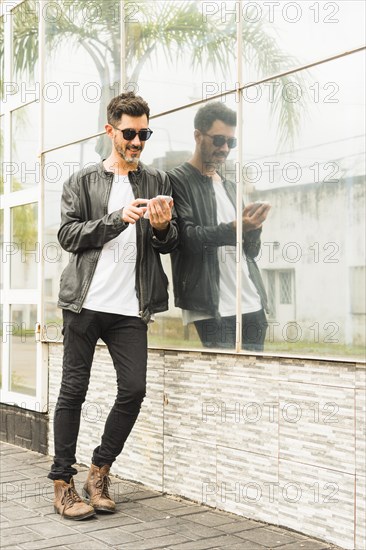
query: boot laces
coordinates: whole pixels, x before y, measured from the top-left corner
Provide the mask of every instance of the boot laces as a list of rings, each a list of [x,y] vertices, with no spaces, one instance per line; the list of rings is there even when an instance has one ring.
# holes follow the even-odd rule
[[[104,475],[100,476],[100,478],[96,483],[96,488],[98,489],[98,493],[102,496],[107,498],[110,499],[109,491],[109,487],[111,483],[111,481],[108,475],[104,474]]]
[[[82,502],[82,500],[76,491],[75,486],[71,485],[65,489],[61,500],[61,504],[63,505],[63,511],[64,511],[69,508],[70,508],[75,504],[73,503]]]

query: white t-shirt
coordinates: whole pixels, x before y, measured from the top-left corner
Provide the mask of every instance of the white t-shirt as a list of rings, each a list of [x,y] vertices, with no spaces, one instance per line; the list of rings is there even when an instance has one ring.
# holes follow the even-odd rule
[[[236,246],[227,245],[218,247],[218,255],[220,276],[219,314],[224,317],[236,315]],[[260,297],[250,277],[247,262],[243,251],[242,268],[242,290],[241,301],[242,313],[250,313],[258,311],[262,308]],[[215,194],[217,206],[217,220],[218,224],[231,222],[236,218],[235,209],[226,192],[221,179],[218,176],[213,179],[213,186]],[[211,318],[206,314],[189,310],[182,310],[183,325],[196,321]]]
[[[103,312],[119,314],[130,316],[139,316],[139,306],[135,286],[136,255],[137,251],[136,242],[136,224],[130,224],[117,237],[109,241],[103,246],[90,287],[82,308]],[[135,198],[127,175],[115,175],[113,182],[108,204],[108,213],[111,213],[131,203]]]
[[[218,254],[220,273],[220,290],[219,311],[222,316],[228,316],[235,315],[236,309],[236,246],[225,245],[218,248]],[[242,281],[242,286],[241,299],[242,313],[250,313],[258,311],[262,308],[260,297],[253,282],[250,278],[247,262],[243,251],[241,283]],[[213,178],[213,184],[217,205],[217,219],[218,223],[230,223],[236,218],[235,208],[228,196],[223,185],[221,178]]]

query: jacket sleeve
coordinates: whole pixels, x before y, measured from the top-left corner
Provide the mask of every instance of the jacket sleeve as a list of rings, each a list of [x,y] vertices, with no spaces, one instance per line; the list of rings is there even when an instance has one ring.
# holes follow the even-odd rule
[[[243,234],[243,249],[245,254],[247,258],[253,259],[257,257],[260,251],[261,245],[261,238],[262,227],[248,232]]]
[[[81,193],[87,194],[82,188],[80,174],[74,174],[64,183],[61,202],[61,224],[58,233],[58,239],[63,249],[69,252],[78,253],[88,249],[100,248],[107,242],[119,235],[128,225],[122,221],[122,209],[106,215],[99,219],[91,220],[87,220],[86,205],[86,198],[82,201]]]
[[[172,214],[172,218],[170,222],[168,233],[164,237],[164,239],[159,239],[157,235],[154,232],[152,227],[150,225],[150,233],[151,237],[152,245],[159,253],[164,254],[169,253],[175,249],[178,245],[179,241],[178,232],[178,226],[176,212],[173,206]],[[169,179],[165,174],[161,173],[162,179],[159,192],[160,195],[172,196],[172,190]]]
[[[187,195],[183,182],[174,174],[168,173],[169,178],[172,186],[174,203],[178,217],[180,236],[181,242],[185,249],[193,253],[202,253],[205,247],[217,247],[227,245],[235,245],[236,241],[236,235],[234,227],[232,223],[221,223],[217,225],[207,226],[199,225],[195,219],[192,206]]]

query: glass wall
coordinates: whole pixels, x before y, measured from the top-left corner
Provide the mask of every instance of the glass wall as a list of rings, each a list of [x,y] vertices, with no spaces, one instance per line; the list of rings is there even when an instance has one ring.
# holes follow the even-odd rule
[[[125,90],[134,90],[150,103],[153,134],[141,155],[144,163],[167,171],[191,159],[196,147],[193,120],[200,106],[217,100],[237,113],[236,144],[209,185],[216,203],[212,224],[232,224],[232,231],[225,241],[203,243],[199,255],[209,254],[215,268],[210,275],[218,278],[219,305],[215,307],[216,319],[235,316],[234,325],[227,326],[224,349],[241,350],[240,331],[247,321],[242,315],[265,305],[267,324],[264,353],[360,359],[365,341],[365,282],[364,199],[365,195],[364,56],[364,35],[365,3],[354,0],[331,2],[212,2],[185,0],[79,2],[22,0],[2,3],[0,18],[0,56],[2,105],[0,132],[2,174],[0,178],[4,245],[2,258],[3,298],[2,312],[4,323],[25,326],[29,346],[31,325],[41,323],[44,341],[60,339],[61,311],[56,307],[60,275],[69,258],[57,242],[62,184],[75,170],[108,156],[111,144],[104,134],[107,104],[112,97]],[[207,345],[192,314],[178,307],[177,289],[183,280],[173,274],[171,256],[161,258],[169,280],[170,310],[158,315],[149,328],[150,346],[202,349]],[[21,340],[16,332],[3,341],[3,379],[8,398],[15,392],[36,396],[38,349],[34,340],[30,379],[24,380],[21,364],[14,363]],[[272,205],[255,240],[248,229],[247,209],[256,208],[260,200]],[[190,295],[209,284],[202,266],[200,287],[186,275],[184,285],[191,285]],[[231,200],[220,200],[221,182],[231,181]],[[208,297],[200,312],[212,319],[212,299]],[[187,254],[187,266],[198,259]]]
[[[37,318],[37,306],[34,304],[18,304],[11,306],[10,315],[11,322],[10,347],[10,391],[22,394],[35,396],[36,392],[36,348],[34,338],[34,329]]]
[[[269,301],[269,325],[266,350],[311,353],[329,356],[338,355],[362,355],[364,343],[361,326],[365,318],[365,307],[351,296],[362,297],[364,282],[361,272],[365,263],[365,228],[361,213],[365,207],[364,98],[363,53],[357,53],[303,73],[304,82],[318,82],[320,75],[324,82],[333,82],[325,94],[321,90],[311,98],[302,97],[303,88],[298,88],[293,105],[301,104],[305,113],[299,120],[296,139],[291,146],[275,147],[280,128],[273,126],[261,137],[257,130],[259,121],[265,123],[272,106],[262,101],[252,105],[245,104],[243,130],[249,137],[243,167],[247,201],[266,200],[273,206],[263,227],[261,252],[258,261],[267,289]]]
[[[40,155],[41,151],[39,54],[40,48],[39,38],[40,18],[37,10],[38,2],[29,0],[22,2],[2,2],[0,66],[1,70],[1,186],[1,334],[2,338],[1,355],[1,400],[6,403],[20,403],[27,408],[39,410],[46,402],[44,389],[47,372],[42,368],[41,345],[36,337],[41,320],[41,271],[42,267],[40,220],[41,173]]]
[[[125,78],[131,89],[135,89],[144,97],[149,97],[150,108],[153,113],[163,112],[201,99],[207,95],[216,95],[225,90],[224,83],[236,81],[237,63],[235,46],[237,29],[235,22],[232,18],[227,22],[216,16],[204,17],[205,3],[193,1],[177,2],[173,0],[149,0],[125,5],[124,19],[125,45],[126,59]]]
[[[98,162],[100,158],[97,152],[99,139],[93,138],[45,154],[43,171],[44,177],[44,194],[45,198],[44,213],[44,235],[43,246],[44,272],[44,285],[43,295],[45,335],[51,340],[55,339],[57,333],[59,339],[61,331],[59,328],[62,321],[62,312],[57,306],[60,275],[67,264],[69,259],[69,254],[62,249],[57,239],[57,234],[61,219],[61,211],[60,206],[63,183],[76,171],[86,166],[90,163]]]
[[[38,112],[39,106],[37,103],[33,102],[25,106],[15,110],[11,114],[12,149],[11,162],[11,190],[16,191],[39,185],[40,185],[40,164],[37,158],[39,139],[39,128],[38,124],[39,116]]]
[[[76,2],[45,2],[43,9],[45,24],[45,80],[43,92],[45,119],[54,123],[45,123],[44,134],[45,146],[48,149],[104,130],[106,107],[110,99],[119,93],[121,78],[121,56],[119,0],[106,0],[102,2],[91,2],[87,0],[80,0]],[[105,140],[101,139],[98,145],[102,156]]]

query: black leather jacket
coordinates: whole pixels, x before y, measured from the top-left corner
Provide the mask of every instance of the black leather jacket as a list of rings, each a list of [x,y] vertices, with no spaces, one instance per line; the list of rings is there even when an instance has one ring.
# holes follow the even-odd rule
[[[114,174],[105,170],[102,161],[74,174],[64,183],[61,206],[61,224],[58,234],[58,239],[63,249],[71,253],[69,262],[61,275],[58,307],[80,313],[94,273],[103,245],[120,234],[129,225],[121,220],[122,208],[110,214],[107,213],[108,202],[113,180]],[[152,230],[149,220],[142,218],[136,223],[137,241],[136,276],[136,288],[141,318],[147,323],[152,313],[168,310],[167,278],[162,267],[160,255],[171,252],[178,245],[178,232],[176,219],[173,217],[167,234],[164,240],[159,240]],[[158,195],[171,195],[171,188],[168,178],[163,172],[147,167],[140,162],[138,170],[128,174],[135,198],[152,198]]]
[[[217,224],[217,210],[215,194],[211,177],[203,176],[193,165],[187,162],[168,172],[172,187],[175,209],[177,213],[180,236],[180,246],[171,254],[172,262],[175,306],[185,309],[203,312],[218,318],[220,276],[218,254],[218,246],[236,245],[236,233],[232,223],[223,223]],[[259,254],[261,245],[260,240],[261,229],[245,233],[243,241],[243,249],[247,259],[249,274],[259,294],[263,308],[267,311],[267,296],[258,267],[254,259]],[[236,199],[236,188],[234,183],[223,179],[223,184],[227,194],[234,206]]]

